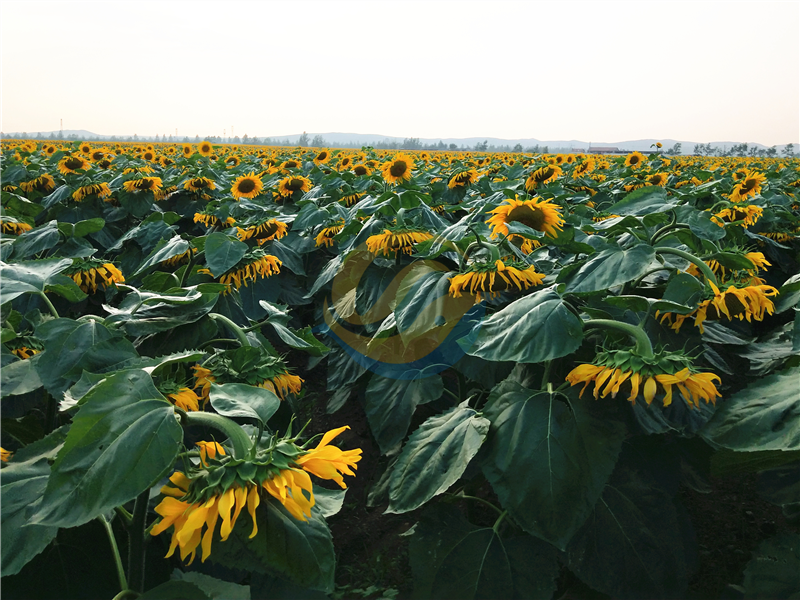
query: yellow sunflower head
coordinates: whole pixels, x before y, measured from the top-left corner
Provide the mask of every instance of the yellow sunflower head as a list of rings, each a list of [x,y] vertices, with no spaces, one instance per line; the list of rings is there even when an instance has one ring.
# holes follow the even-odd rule
[[[355,175],[360,176],[368,176],[372,174],[371,169],[367,165],[362,163],[358,163],[352,167],[352,171]]]
[[[65,156],[58,162],[58,170],[63,175],[73,174],[83,170],[88,170],[92,167],[89,162],[81,156],[73,155]]]
[[[411,173],[415,166],[415,160],[410,156],[403,153],[398,153],[391,160],[386,162],[382,167],[382,172],[384,179],[390,183],[395,184],[401,181],[407,181],[411,179]]]
[[[324,149],[317,152],[313,160],[314,164],[318,165],[326,163],[331,159],[330,150]]]
[[[279,182],[278,187],[278,193],[283,198],[291,197],[296,192],[307,192],[312,188],[312,183],[307,177],[296,175],[294,176],[290,175]]]
[[[213,153],[213,147],[211,143],[207,141],[202,141],[198,146],[197,150],[200,155],[204,157],[211,157]],[[186,146],[184,146],[184,154],[186,151]]]
[[[395,256],[399,253],[412,254],[415,244],[432,239],[433,235],[427,231],[415,229],[400,228],[392,230],[387,228],[382,233],[370,236],[366,242],[367,247],[370,252],[374,254],[383,253],[384,256]]]
[[[457,187],[464,187],[476,182],[478,178],[478,171],[474,168],[469,168],[471,169],[462,170],[454,174],[450,179],[448,183],[448,188],[453,189]]]
[[[559,206],[550,202],[537,197],[521,201],[518,197],[514,199],[508,199],[489,213],[493,215],[485,222],[492,227],[492,239],[500,236],[509,234],[508,223],[513,222],[518,222],[532,229],[545,232],[549,237],[557,237],[557,231],[561,231],[564,223]]]
[[[252,199],[259,195],[263,189],[263,183],[260,178],[256,176],[254,172],[250,173],[239,177],[232,183],[231,192],[235,200],[239,200],[242,198]]]
[[[645,159],[644,155],[637,151],[628,155],[625,160],[624,165],[635,169],[639,167],[644,163]]]
[[[526,191],[531,192],[535,190],[540,185],[544,185],[552,182],[563,173],[562,168],[554,164],[550,164],[533,171],[526,180],[525,187]]]
[[[89,144],[84,142],[79,147],[79,151],[84,154],[87,155],[91,153],[92,152],[92,148]]]
[[[455,298],[461,297],[463,291],[476,295],[476,301],[480,301],[482,295],[495,296],[500,292],[510,290],[523,290],[542,284],[545,276],[536,272],[535,268],[527,263],[498,259],[494,263],[474,262],[463,272],[455,274],[450,280],[449,294]]]
[[[655,173],[648,176],[646,182],[653,186],[658,186],[662,187],[666,186],[668,178],[667,174],[661,173]]]

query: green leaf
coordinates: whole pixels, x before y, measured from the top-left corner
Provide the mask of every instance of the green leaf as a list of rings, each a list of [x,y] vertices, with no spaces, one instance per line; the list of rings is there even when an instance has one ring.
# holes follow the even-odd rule
[[[759,546],[745,568],[743,585],[746,598],[765,599],[783,598],[796,600],[799,596],[800,586],[800,537],[797,533],[785,532],[763,541]]]
[[[779,467],[764,471],[759,474],[757,487],[759,495],[775,505],[780,506],[785,506],[797,503],[800,498],[800,461],[800,453],[789,453],[783,452],[782,454],[794,454],[794,461],[785,463]]]
[[[48,259],[50,260],[31,261],[0,265],[0,293],[3,303],[11,301],[21,295],[27,293],[44,292],[47,285],[54,277],[72,265],[73,261],[69,259]]]
[[[26,258],[50,249],[57,245],[61,238],[57,225],[57,221],[53,220],[46,224],[21,234],[14,241],[12,245],[14,249],[13,254],[15,258]]]
[[[210,596],[203,591],[195,584],[188,581],[176,580],[173,580],[162,583],[155,587],[148,590],[143,594],[138,596],[138,600],[212,600]]]
[[[650,269],[655,256],[655,251],[650,245],[640,244],[629,249],[611,248],[604,250],[598,254],[594,255],[577,270],[565,277],[568,291],[574,293],[585,293],[606,290],[631,281],[647,273]]]
[[[151,377],[143,370],[130,370],[114,374],[91,390],[75,417],[65,443],[55,460],[41,506],[31,521],[37,524],[75,527],[131,500],[150,487],[170,470],[181,446],[183,434],[172,407],[154,386]]]
[[[36,367],[41,354],[38,354],[28,359],[22,360],[18,360],[7,365],[0,369],[0,396],[4,397],[11,395],[22,395],[37,389],[43,385]]]
[[[625,427],[616,420],[592,414],[590,401],[571,399],[568,405],[556,395],[543,392],[532,392],[513,382],[505,382],[491,394],[486,415],[492,422],[488,454],[483,466],[483,471],[504,507],[525,531],[549,542],[563,550],[590,513],[613,469],[625,434]]]
[[[410,437],[393,469],[390,481],[390,503],[386,513],[402,513],[416,509],[435,496],[444,492],[459,479],[483,443],[489,430],[489,421],[481,416],[465,402],[443,414],[430,417]]]
[[[306,275],[303,265],[303,261],[299,254],[291,247],[275,240],[269,245],[269,252],[280,260],[284,266],[297,275]]]
[[[250,418],[258,420],[265,425],[278,409],[280,405],[280,399],[272,392],[266,389],[244,384],[232,383],[220,385],[212,383],[209,396],[212,405],[217,412],[223,416],[232,417]]]
[[[513,302],[476,325],[470,335],[457,341],[468,354],[492,361],[509,361],[527,363],[536,363],[570,354],[580,346],[583,338],[583,329],[581,321],[565,304],[560,295],[551,287],[531,294]]]
[[[172,580],[176,582],[187,582],[199,587],[212,600],[251,600],[250,586],[237,584],[226,581],[197,572],[185,572],[175,569],[172,575]]]
[[[715,445],[738,451],[753,451],[774,450],[793,451],[800,450],[800,396],[797,392],[800,379],[800,368],[795,367],[786,371],[773,374],[757,381],[723,401],[721,406],[700,434]]]
[[[388,453],[401,443],[407,432],[413,414],[417,406],[436,400],[443,394],[444,387],[442,379],[439,375],[411,380],[392,379],[373,374],[366,389],[365,396],[365,410],[371,430],[383,454]]]
[[[93,320],[78,322],[64,317],[44,322],[36,328],[36,336],[42,340],[44,346],[43,359],[36,363],[38,373],[46,389],[57,398],[73,383],[79,379],[83,371],[100,372],[126,360],[139,357],[131,342],[124,338],[120,332],[111,331],[103,325]]]
[[[214,277],[218,277],[237,264],[244,256],[248,248],[247,244],[232,238],[220,232],[216,232],[207,237],[205,245],[205,255],[207,265]]]
[[[689,226],[691,232],[696,236],[701,239],[712,241],[716,241],[725,237],[726,231],[724,227],[720,227],[717,223],[711,220],[711,213],[707,211],[691,210],[685,221]]]
[[[685,597],[688,584],[684,551],[677,515],[672,500],[666,492],[631,469],[626,466],[617,469],[593,509],[583,528],[574,536],[567,549],[568,568],[591,587],[614,598],[625,599]]]
[[[63,200],[71,197],[73,191],[67,184],[63,184],[41,200],[41,205],[44,209],[48,209],[57,203]]]
[[[162,239],[139,267],[129,278],[133,279],[151,267],[157,265],[166,260],[183,254],[189,250],[190,244],[179,236],[174,236],[167,241]]]
[[[228,567],[254,573],[275,573],[301,586],[330,593],[334,588],[335,554],[330,531],[326,523],[317,510],[312,509],[312,517],[306,522],[296,520],[275,500],[271,498],[266,502],[262,502],[256,515],[261,520],[266,512],[266,523],[260,522],[257,535],[251,539],[247,537],[252,529],[236,526],[226,542],[215,541],[209,560]]]
[[[715,477],[727,477],[749,473],[755,473],[778,467],[795,461],[800,460],[800,451],[791,451],[771,450],[748,452],[738,452],[722,448],[715,452],[710,458],[710,472]]]
[[[781,313],[797,305],[800,300],[800,273],[789,278],[779,289],[779,294],[775,301],[775,312]]]
[[[211,311],[219,299],[219,293],[215,291],[203,292],[198,285],[188,288],[173,288],[162,294],[136,290],[126,296],[117,309],[107,304],[102,307],[111,314],[106,320],[106,324],[120,324],[128,335],[136,337],[158,332],[171,330],[178,326],[196,322]]]
[[[2,554],[2,576],[14,575],[20,571],[28,562],[42,551],[56,537],[58,527],[29,524],[29,518],[39,506],[50,475],[50,466],[49,462],[63,445],[69,426],[65,426],[58,429],[48,436],[18,451],[10,462],[2,470],[0,493],[2,497],[0,508],[1,535],[3,540],[0,550]]]
[[[663,295],[663,300],[680,305],[687,306],[691,306],[696,305],[701,300],[704,294],[704,286],[697,278],[687,273],[679,273],[670,278]]]
[[[432,590],[434,598],[445,600],[492,600],[498,598],[514,598],[514,592],[510,560],[498,535],[490,527],[471,532],[454,546],[444,559],[434,581]]]
[[[606,209],[606,211],[613,214],[639,216],[668,211],[675,207],[679,203],[679,198],[672,196],[668,196],[665,190],[659,186],[647,186],[637,189],[630,193],[622,200]]]

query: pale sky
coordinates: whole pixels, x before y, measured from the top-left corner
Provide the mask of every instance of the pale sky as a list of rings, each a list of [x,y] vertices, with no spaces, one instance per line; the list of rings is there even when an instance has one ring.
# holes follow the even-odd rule
[[[59,2],[4,0],[0,3],[2,58],[2,131],[41,131],[63,129],[85,129],[101,135],[138,135],[221,136],[233,126],[237,135],[276,137],[303,132],[345,132],[419,138],[485,137],[608,142],[649,138],[707,141],[743,141],[774,145],[800,141],[800,2],[712,2],[708,1],[618,2],[388,1],[150,1]]]

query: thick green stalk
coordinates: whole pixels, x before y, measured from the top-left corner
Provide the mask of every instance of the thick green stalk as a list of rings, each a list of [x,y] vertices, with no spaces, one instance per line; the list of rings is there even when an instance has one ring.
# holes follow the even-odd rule
[[[665,254],[673,254],[691,262],[698,267],[705,277],[707,281],[712,282],[715,286],[719,286],[717,280],[712,270],[699,258],[681,250],[669,247],[659,247],[654,249],[656,253]]]
[[[234,458],[242,459],[246,458],[251,448],[252,444],[250,437],[244,432],[240,426],[233,421],[223,416],[217,414],[204,412],[190,411],[184,413],[186,421],[190,425],[202,425],[214,428],[226,435],[232,446]]]
[[[132,518],[129,530],[128,580],[132,590],[140,593],[144,592],[145,562],[145,528],[150,489],[148,488],[136,497]]]
[[[39,292],[38,293],[48,308],[51,314],[56,318],[60,318],[60,316],[52,303],[46,295],[47,294],[43,291]]]
[[[108,537],[112,549],[112,553],[115,563],[119,583],[121,590],[129,589],[118,547],[112,527],[108,520],[102,514],[97,518],[103,525]]]
[[[636,343],[635,351],[640,356],[650,358],[654,356],[652,345],[646,333],[640,328],[627,323],[612,320],[602,319],[591,319],[583,322],[584,328],[592,327],[596,327],[616,329],[629,335]]]
[[[250,343],[246,336],[245,332],[235,323],[223,315],[216,313],[209,313],[207,316],[213,320],[222,321],[235,335],[243,347],[244,346],[249,346]]]

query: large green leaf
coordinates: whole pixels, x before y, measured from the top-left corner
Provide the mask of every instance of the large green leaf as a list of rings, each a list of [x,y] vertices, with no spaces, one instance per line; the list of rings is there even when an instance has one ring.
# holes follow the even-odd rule
[[[42,386],[42,382],[39,376],[36,366],[42,354],[38,354],[28,359],[15,361],[2,367],[0,371],[0,396],[17,395],[25,394]]]
[[[443,394],[444,386],[440,375],[410,380],[389,379],[373,373],[365,393],[365,409],[370,428],[381,450],[385,454],[394,449],[405,438],[413,413],[417,406],[437,399]]]
[[[137,290],[127,295],[117,308],[103,304],[104,309],[111,314],[105,322],[109,324],[120,324],[128,335],[136,337],[158,332],[171,330],[178,326],[195,322],[203,317],[213,309],[220,297],[218,284],[203,284],[187,288],[172,289],[162,294]]]
[[[737,451],[753,451],[774,450],[793,451],[800,450],[800,396],[798,392],[800,384],[800,368],[795,367],[786,371],[773,374],[757,381],[730,397],[721,401],[721,405],[700,434],[714,444]]]
[[[746,598],[761,599],[767,600],[781,598],[789,600],[797,600],[800,596],[800,537],[797,533],[785,532],[763,541],[759,546],[745,568],[743,585]]]
[[[642,216],[655,213],[664,212],[670,210],[677,205],[680,199],[674,196],[667,196],[666,190],[658,186],[646,186],[630,193],[622,200],[621,200],[605,210],[613,214],[622,215]]]
[[[562,550],[590,513],[613,469],[625,434],[625,427],[614,419],[594,414],[590,402],[572,398],[567,404],[560,395],[543,392],[532,392],[514,382],[506,381],[491,394],[486,414],[492,422],[488,453],[483,466],[483,471],[504,507],[526,531],[551,543]]]
[[[63,271],[72,265],[73,261],[69,259],[48,259],[50,260],[32,261],[10,264],[0,264],[0,295],[3,303],[8,302],[23,294],[44,292],[48,284]]]
[[[101,372],[123,361],[139,357],[131,342],[124,338],[120,332],[112,332],[102,324],[92,320],[81,322],[65,318],[60,318],[44,322],[36,328],[36,336],[42,340],[45,349],[36,365],[38,373],[46,389],[57,398],[73,383],[79,379],[83,371]]]
[[[489,422],[465,402],[443,414],[429,418],[410,437],[393,469],[390,481],[390,503],[386,513],[402,513],[416,509],[435,496],[444,492],[459,479],[483,443],[489,430]]]
[[[14,240],[13,245],[14,250],[13,255],[17,258],[27,258],[34,255],[54,247],[60,240],[60,235],[56,221],[52,220],[46,224],[21,234]]]
[[[189,250],[189,242],[183,239],[179,236],[174,236],[167,241],[162,239],[138,268],[129,278],[132,279],[148,269],[166,260],[183,254]]]
[[[566,278],[568,292],[581,293],[601,291],[609,289],[631,281],[645,274],[650,268],[655,256],[655,251],[650,245],[640,244],[628,249],[616,248],[609,248],[593,256],[578,269],[572,272]]]
[[[645,480],[636,472],[626,466],[617,469],[593,509],[585,524],[572,540],[567,549],[568,567],[583,581],[593,588],[615,598],[625,599],[686,597],[687,573],[684,549],[675,508],[669,495],[652,481]]]
[[[779,295],[775,301],[775,311],[779,313],[783,312],[797,305],[800,301],[800,273],[789,278],[779,289]]]
[[[258,534],[250,540],[251,527],[237,526],[225,542],[214,541],[210,560],[228,567],[254,573],[275,573],[301,586],[330,593],[334,588],[335,554],[330,531],[326,523],[317,510],[312,509],[312,517],[306,522],[295,520],[276,500],[270,499],[259,507],[257,514],[259,521]],[[266,513],[266,523],[262,520]]]
[[[232,383],[221,385],[212,383],[209,396],[212,405],[219,414],[229,417],[236,417],[256,419],[265,425],[280,407],[280,400],[274,393],[269,390],[245,384]]]
[[[583,329],[581,321],[565,304],[561,297],[552,287],[524,297],[513,302],[476,325],[470,335],[457,341],[468,354],[492,361],[509,361],[527,363],[536,363],[570,354],[580,346],[583,338]]]
[[[118,372],[91,389],[74,419],[65,443],[55,460],[41,507],[32,519],[33,523],[69,527],[78,526],[132,499],[149,488],[170,470],[180,448],[182,431],[172,407],[154,386],[151,377],[143,369]]]
[[[235,265],[243,258],[248,248],[247,244],[232,238],[221,232],[216,232],[207,237],[205,245],[205,255],[207,265],[214,277],[218,277]]]
[[[30,560],[41,552],[57,534],[58,527],[39,525],[28,525],[29,518],[39,506],[50,475],[50,462],[64,443],[69,427],[65,425],[46,437],[18,451],[11,462],[2,469],[0,516],[3,542],[0,548],[2,552],[2,577],[18,573]]]

